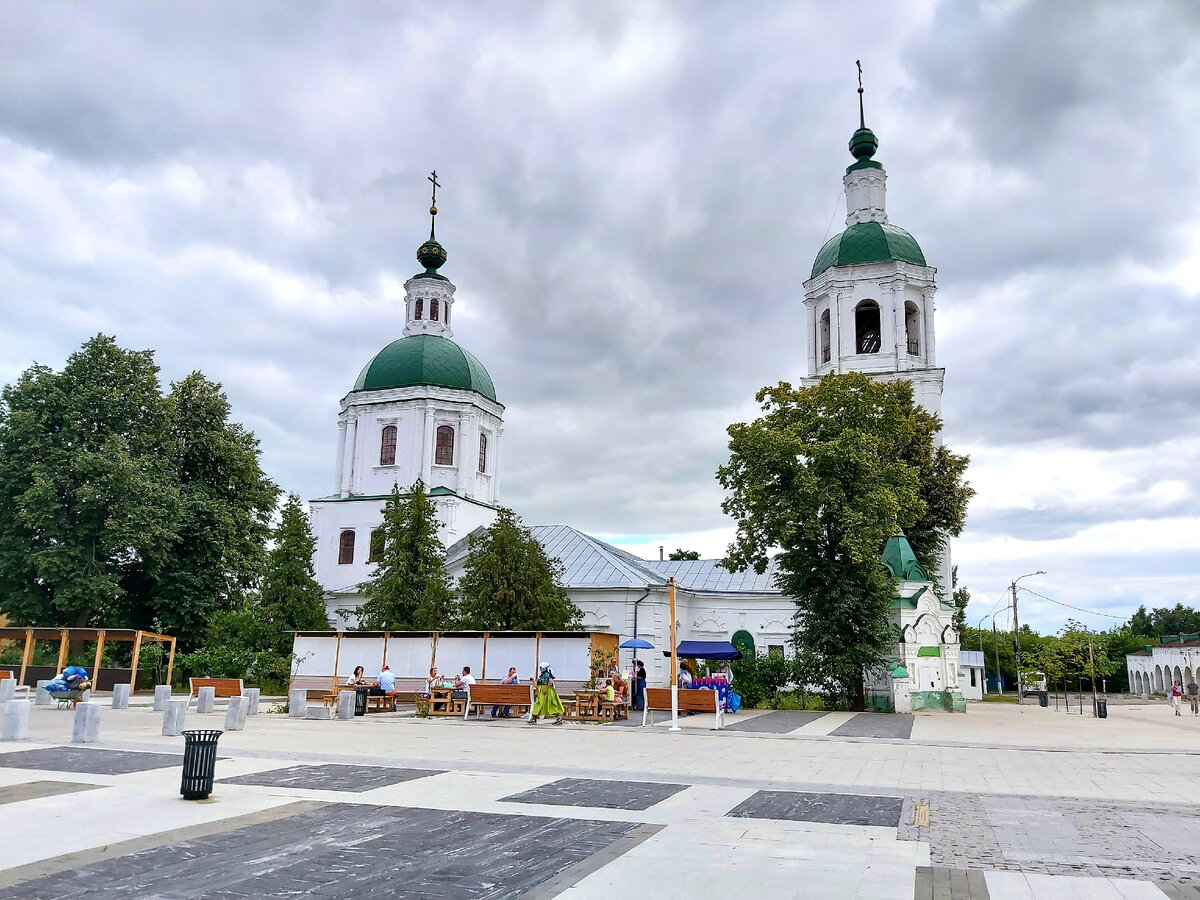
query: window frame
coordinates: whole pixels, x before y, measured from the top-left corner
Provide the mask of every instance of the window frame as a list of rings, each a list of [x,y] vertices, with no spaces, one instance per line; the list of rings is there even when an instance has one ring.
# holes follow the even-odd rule
[[[390,424],[384,426],[381,431],[381,439],[379,463],[380,466],[396,466],[396,453],[398,429],[396,425]],[[390,449],[390,459],[388,452]]]
[[[371,530],[370,534],[367,563],[373,563],[378,562],[383,555],[384,545],[384,538],[383,527],[379,526]]]
[[[424,305],[424,298],[419,297],[415,299],[414,310],[414,320],[419,321],[423,319]]]
[[[454,467],[454,461],[455,443],[456,439],[454,426],[449,424],[437,425],[435,432],[435,441],[433,466]],[[447,449],[449,462],[442,462],[443,454]],[[448,444],[442,441],[443,434],[449,434]]]
[[[488,474],[487,469],[488,438],[486,432],[481,431],[479,437],[479,453],[478,474]]]
[[[339,542],[338,565],[353,565],[356,548],[356,533],[355,529],[342,529],[339,533]]]

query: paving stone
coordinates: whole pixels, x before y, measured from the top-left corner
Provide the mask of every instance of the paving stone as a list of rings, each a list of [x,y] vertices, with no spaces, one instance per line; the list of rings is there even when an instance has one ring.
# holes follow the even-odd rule
[[[832,731],[831,735],[842,737],[856,737],[897,738],[906,740],[910,738],[913,725],[913,716],[902,714],[876,713],[859,713]]]
[[[0,891],[0,898],[66,897],[123,898],[133,896],[233,898],[273,896],[469,898],[473,900],[513,899],[609,846],[637,826],[627,823],[340,804],[331,804],[317,810],[112,859],[31,880]]]
[[[360,792],[443,773],[439,770],[431,770],[349,765],[313,765],[309,766],[296,766],[243,775],[219,780],[223,783],[281,787],[294,787],[318,790]]]
[[[11,768],[77,772],[89,774],[118,775],[182,765],[182,755],[63,746],[55,748],[19,751],[0,754],[0,768]]]
[[[725,815],[732,817],[770,819],[848,825],[861,825],[895,827],[899,824],[904,799],[899,797],[886,797],[849,794],[782,791],[758,791]]]
[[[508,802],[629,810],[644,810],[686,789],[687,785],[662,783],[617,781],[567,778],[501,799]]]
[[[824,711],[776,711],[751,718],[739,719],[735,716],[726,716],[725,730],[767,733],[786,733],[801,727],[826,715]]]

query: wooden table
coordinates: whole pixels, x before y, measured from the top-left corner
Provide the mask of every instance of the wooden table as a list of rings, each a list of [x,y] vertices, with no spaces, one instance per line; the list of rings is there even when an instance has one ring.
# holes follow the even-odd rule
[[[465,710],[465,696],[461,699],[455,699],[456,688],[434,687],[430,691],[430,700],[429,715],[436,716],[462,715]]]
[[[604,692],[596,690],[576,690],[575,696],[576,708],[576,718],[583,719],[600,719],[600,700]]]

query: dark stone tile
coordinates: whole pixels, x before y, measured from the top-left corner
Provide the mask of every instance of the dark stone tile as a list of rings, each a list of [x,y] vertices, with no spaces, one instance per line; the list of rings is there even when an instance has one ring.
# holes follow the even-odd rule
[[[751,718],[739,719],[735,716],[726,716],[725,730],[767,733],[786,733],[801,727],[826,715],[824,711],[776,711]]]
[[[567,778],[504,798],[506,802],[528,803],[580,807],[634,810],[644,810],[686,789],[687,785],[658,783],[632,782]]]
[[[361,792],[438,774],[442,771],[383,767],[377,766],[331,765],[296,766],[227,778],[218,780],[222,783],[282,787],[351,792]]]
[[[145,752],[134,752],[69,746],[55,748],[19,751],[0,754],[0,767],[54,771],[67,771],[91,774],[118,775],[182,765],[182,755]]]
[[[830,732],[834,736],[890,738],[909,739],[913,725],[913,715],[881,713],[860,713]]]
[[[632,824],[343,804],[333,804],[292,816],[103,861],[0,890],[2,900],[81,897],[103,900],[139,896],[166,898],[219,897],[234,898],[307,894],[324,897],[436,897],[490,900],[516,897],[609,846],[636,827]]]
[[[899,826],[903,798],[830,793],[816,793],[781,791],[758,791],[725,815],[737,817],[798,821],[845,825]]]

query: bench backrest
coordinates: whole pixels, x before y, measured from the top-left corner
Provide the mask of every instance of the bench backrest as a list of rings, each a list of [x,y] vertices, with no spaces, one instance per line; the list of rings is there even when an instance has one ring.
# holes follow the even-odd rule
[[[506,704],[515,705],[531,705],[533,701],[532,694],[532,686],[527,683],[510,685],[478,683],[469,687],[467,700],[471,703],[491,704],[500,705]]]
[[[13,673],[9,670],[0,670],[0,680],[8,679],[14,677]]]
[[[190,696],[198,696],[198,690],[202,687],[213,687],[215,698],[228,698],[243,695],[243,681],[239,678],[202,678],[189,678],[189,684]]]
[[[679,689],[678,694],[678,708],[685,711],[716,712],[719,696],[716,691],[704,689]],[[665,710],[671,709],[671,690],[667,688],[647,688],[645,692],[646,705],[648,709]]]

